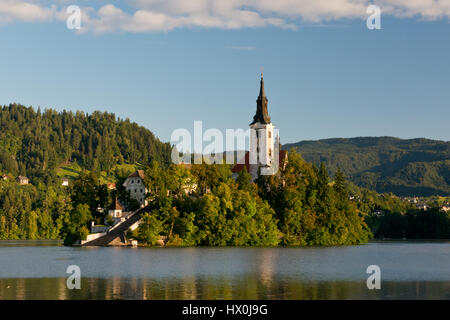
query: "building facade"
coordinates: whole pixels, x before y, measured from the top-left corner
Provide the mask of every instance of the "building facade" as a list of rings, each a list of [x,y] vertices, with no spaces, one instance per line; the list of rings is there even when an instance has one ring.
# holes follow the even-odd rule
[[[22,185],[30,184],[29,183],[29,179],[27,177],[23,176],[19,176],[16,178],[16,182]]]
[[[126,189],[126,190],[130,192],[130,196],[134,199],[136,199],[141,205],[142,206],[146,206],[147,204],[146,196],[147,190],[145,187],[144,182],[144,171],[142,170],[137,170],[137,171],[128,176],[123,185]]]
[[[280,167],[285,166],[287,155],[286,151],[282,151],[278,134],[275,134],[275,127],[272,123],[268,111],[268,100],[265,91],[263,75],[261,75],[259,96],[256,101],[257,105],[256,112],[250,125],[250,147],[244,158],[237,164],[233,166],[232,170],[234,177],[245,167],[254,180],[260,175],[271,175],[277,173]]]

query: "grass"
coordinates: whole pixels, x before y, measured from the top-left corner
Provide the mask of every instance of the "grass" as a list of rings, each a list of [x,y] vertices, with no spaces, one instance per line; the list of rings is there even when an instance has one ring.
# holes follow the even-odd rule
[[[59,177],[69,178],[70,179],[74,179],[80,175],[83,171],[88,172],[90,170],[83,170],[76,162],[71,164],[63,164],[58,168],[56,172]],[[143,165],[138,163],[134,164],[129,164],[125,163],[123,164],[118,164],[112,168],[111,172],[114,172],[116,169],[125,171],[126,172],[133,172],[139,169],[143,169]],[[110,175],[108,176],[106,171],[100,171],[100,179],[101,183],[115,182],[114,176]]]

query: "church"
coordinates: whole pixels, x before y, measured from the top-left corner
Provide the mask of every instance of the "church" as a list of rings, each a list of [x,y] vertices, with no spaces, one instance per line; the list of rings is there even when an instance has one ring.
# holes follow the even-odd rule
[[[275,174],[287,164],[287,151],[281,150],[280,138],[278,134],[274,134],[275,128],[271,121],[268,111],[268,99],[265,93],[263,74],[261,74],[260,87],[259,95],[256,101],[257,105],[256,113],[253,118],[253,121],[249,124],[250,128],[250,151],[246,152],[244,158],[232,167],[233,176],[236,177],[239,173],[245,167],[255,181],[259,175],[271,175]]]

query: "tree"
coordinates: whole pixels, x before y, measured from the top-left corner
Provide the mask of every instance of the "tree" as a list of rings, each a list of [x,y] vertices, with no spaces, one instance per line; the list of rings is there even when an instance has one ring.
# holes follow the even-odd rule
[[[252,183],[252,177],[250,173],[248,172],[246,167],[244,165],[244,167],[239,173],[236,179],[236,181],[239,190],[244,190],[253,193],[256,191],[255,184]]]
[[[82,174],[74,180],[73,186],[72,201],[74,206],[81,204],[86,204],[90,210],[91,214],[94,218],[101,218],[104,216],[96,209],[101,208],[105,208],[108,200],[108,194],[107,189],[105,184],[101,184],[99,179],[93,172]]]
[[[338,201],[338,206],[342,207],[347,200],[349,196],[349,193],[347,183],[341,170],[339,167],[336,172],[333,187],[334,190]]]
[[[139,226],[138,233],[138,240],[150,245],[155,245],[159,238],[160,234],[162,230],[162,222],[156,218],[154,214],[150,213],[145,213],[142,217],[142,221]]]
[[[78,204],[71,213],[66,225],[63,227],[66,229],[66,233],[65,244],[73,244],[77,240],[85,240],[89,232],[88,226],[91,220],[92,220],[92,216],[88,204]]]

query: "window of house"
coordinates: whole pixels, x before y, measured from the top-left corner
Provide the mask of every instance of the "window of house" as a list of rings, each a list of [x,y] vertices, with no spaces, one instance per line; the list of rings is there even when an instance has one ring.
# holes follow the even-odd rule
[[[140,190],[141,194],[143,191],[141,188]]]
[[[134,180],[131,180],[131,183],[134,183]]]
[[[272,156],[272,151],[270,147],[269,150],[269,156]]]
[[[271,138],[271,131],[268,132],[268,137]]]

